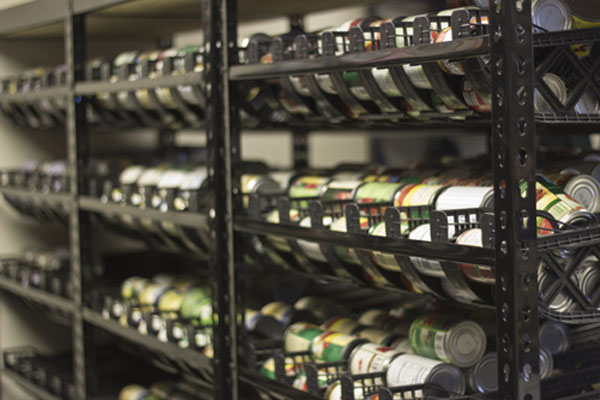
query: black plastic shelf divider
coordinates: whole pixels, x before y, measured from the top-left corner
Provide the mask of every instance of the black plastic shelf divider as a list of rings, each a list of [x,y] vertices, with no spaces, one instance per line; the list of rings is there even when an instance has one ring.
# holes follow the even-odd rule
[[[2,368],[2,374],[12,380],[36,398],[42,400],[60,400],[60,398],[52,394],[41,387],[21,376],[17,373],[11,370],[6,368]]]
[[[191,366],[201,369],[212,369],[212,361],[202,354],[190,349],[183,349],[174,344],[161,342],[155,337],[143,335],[131,328],[123,327],[114,321],[104,319],[99,313],[89,309],[83,308],[83,317],[85,321],[95,326],[118,336],[126,340],[168,357],[182,361]]]
[[[489,36],[484,36],[465,38],[443,43],[418,45],[404,48],[397,48],[343,55],[339,57],[322,57],[311,59],[283,61],[271,64],[254,64],[231,66],[229,76],[230,80],[246,80],[283,77],[283,76],[322,73],[329,73],[338,71],[357,70],[376,68],[382,68],[404,64],[431,62],[446,58],[467,58],[485,55],[490,53]]]
[[[0,289],[7,291],[20,297],[35,301],[35,302],[49,306],[60,310],[66,313],[73,314],[74,310],[74,303],[70,300],[44,291],[36,288],[26,288],[16,282],[11,281],[4,278],[0,278]]]
[[[234,229],[241,232],[282,236],[288,238],[312,241],[325,244],[349,247],[370,251],[378,251],[386,253],[423,257],[439,260],[493,266],[495,262],[493,249],[462,246],[448,243],[437,243],[385,237],[361,235],[328,231],[322,231],[302,227],[256,221],[248,218],[237,218],[234,222]]]
[[[272,379],[270,379],[259,374],[242,368],[239,375],[240,380],[255,387],[282,398],[296,400],[321,400],[321,398],[308,393],[301,391]]]
[[[37,91],[30,92],[24,93],[10,94],[0,95],[0,102],[8,102],[33,101],[45,98],[67,97],[68,91],[66,87],[60,86],[56,87],[48,88]]]
[[[0,188],[0,193],[12,196],[19,197],[32,200],[41,201],[51,204],[57,204],[61,205],[67,209],[72,203],[72,199],[71,195],[64,193],[50,193],[34,192],[26,190],[21,189],[5,188]]]
[[[146,218],[159,221],[171,222],[178,225],[194,228],[206,227],[208,224],[208,215],[186,212],[173,212],[175,211],[164,212],[142,209],[136,207],[114,204],[107,204],[98,199],[89,197],[81,197],[79,200],[79,206],[81,210],[98,213],[105,213],[125,215],[130,215],[135,217]]]
[[[199,85],[202,81],[202,73],[192,73],[170,76],[165,76],[149,79],[151,78],[128,81],[121,81],[112,83],[103,81],[97,82],[95,81],[79,83],[76,85],[75,92],[78,95],[92,95],[101,92],[114,92],[163,87],[173,87],[181,85]]]

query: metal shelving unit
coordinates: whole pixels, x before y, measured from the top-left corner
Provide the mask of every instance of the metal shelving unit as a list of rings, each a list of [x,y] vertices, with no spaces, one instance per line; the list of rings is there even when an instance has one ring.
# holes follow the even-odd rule
[[[2,96],[0,100],[33,100],[48,96],[65,96],[69,99],[66,132],[72,185],[68,194],[37,194],[19,190],[1,189],[3,193],[62,205],[68,209],[73,301],[65,300],[0,279],[0,288],[29,299],[61,308],[72,315],[75,384],[78,399],[87,399],[92,375],[93,326],[150,350],[202,369],[213,369],[217,398],[225,400],[239,399],[239,383],[255,386],[284,398],[309,399],[313,397],[262,377],[240,366],[238,356],[243,334],[236,315],[242,310],[241,293],[237,289],[235,264],[242,262],[239,246],[243,234],[270,234],[322,243],[411,256],[428,256],[445,261],[459,261],[495,267],[498,289],[496,293],[499,360],[499,400],[537,400],[541,398],[539,370],[537,256],[575,238],[590,245],[599,243],[598,229],[578,234],[567,233],[542,240],[537,238],[534,217],[524,225],[522,215],[535,216],[535,148],[536,126],[546,131],[573,125],[587,132],[598,127],[599,120],[549,118],[534,113],[533,100],[536,73],[533,57],[535,47],[573,44],[598,39],[600,29],[560,33],[532,34],[531,2],[504,2],[491,14],[490,35],[472,37],[435,45],[428,44],[311,60],[292,60],[269,64],[239,65],[237,22],[283,15],[291,15],[354,4],[375,3],[363,0],[284,2],[273,7],[261,8],[260,4],[273,4],[265,0],[252,4],[235,0],[204,0],[152,1],[146,8],[140,0],[38,0],[0,13],[0,37],[50,37],[57,34],[56,24],[64,41],[68,77],[66,86],[24,95]],[[244,215],[239,197],[240,185],[235,173],[240,165],[240,135],[242,130],[237,89],[240,81],[352,70],[361,70],[441,60],[450,54],[454,57],[469,58],[491,54],[493,106],[491,121],[474,121],[473,126],[490,126],[493,140],[492,152],[494,164],[495,249],[463,247],[451,244],[415,242],[403,239],[337,233],[255,221]],[[210,262],[217,288],[213,308],[218,316],[214,337],[215,359],[148,337],[104,319],[96,312],[86,308],[83,300],[86,288],[82,278],[83,270],[89,265],[92,246],[92,222],[90,213],[131,215],[193,228],[208,226],[215,233]],[[88,195],[82,171],[89,163],[89,141],[86,117],[86,94],[196,84],[207,81],[207,131],[209,179],[214,195],[214,207],[207,215],[153,211],[104,203]],[[172,21],[154,35],[203,26],[205,42],[205,70],[203,75],[195,73],[111,84],[85,81],[85,69],[87,38],[105,36],[97,21],[112,19],[117,29],[110,29],[112,34],[127,32],[121,21],[133,15],[141,15],[142,20],[154,21],[168,9],[172,11],[158,19]],[[294,132],[295,166],[307,166],[307,136],[309,128],[334,126],[310,122]],[[431,126],[414,121],[405,125],[388,124],[389,128]],[[519,186],[523,181],[528,185],[527,196],[521,197]],[[41,393],[34,393],[38,397],[52,399]]]
[[[22,376],[17,373],[16,372],[6,368],[1,369],[2,375],[10,379],[16,383],[23,388],[26,392],[30,394],[36,398],[42,400],[60,400],[60,397],[56,396]]]

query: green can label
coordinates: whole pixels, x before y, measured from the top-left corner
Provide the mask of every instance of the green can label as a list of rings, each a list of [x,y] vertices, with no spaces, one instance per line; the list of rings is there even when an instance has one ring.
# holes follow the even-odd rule
[[[326,332],[315,325],[310,323],[300,322],[292,325],[287,329],[284,335],[284,347],[287,352],[293,352],[310,351],[313,340],[320,335]]]
[[[344,352],[348,345],[358,339],[358,337],[336,332],[326,332],[314,339],[312,346],[312,350],[313,356],[317,359],[328,362],[332,362],[343,361]]]
[[[386,202],[392,201],[398,189],[402,187],[403,184],[386,182],[368,182],[358,188],[355,195],[354,200],[357,202],[367,203]]]
[[[440,360],[449,363],[445,349],[445,339],[448,332],[458,321],[457,319],[437,314],[427,314],[415,320],[411,325],[409,333],[409,338],[410,344],[415,353],[428,358]]]

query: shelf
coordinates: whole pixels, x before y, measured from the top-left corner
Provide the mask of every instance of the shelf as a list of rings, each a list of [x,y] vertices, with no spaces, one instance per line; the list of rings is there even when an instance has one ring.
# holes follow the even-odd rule
[[[45,389],[28,380],[17,373],[11,370],[6,368],[2,368],[2,374],[12,380],[36,398],[42,400],[60,400],[60,397],[58,397],[45,390]]]
[[[6,102],[8,103],[13,102],[34,101],[46,98],[64,97],[68,95],[68,91],[66,87],[55,87],[27,93],[20,93],[14,94],[0,95],[0,102]]]
[[[75,309],[74,303],[70,300],[36,288],[26,288],[17,283],[0,277],[0,289],[6,291],[23,298],[35,301],[37,303],[57,309],[68,314],[73,314]]]
[[[115,204],[107,204],[98,199],[90,197],[81,197],[79,200],[79,206],[81,210],[98,213],[104,213],[124,215],[128,215],[141,218],[146,218],[158,221],[170,222],[182,226],[194,228],[204,227],[208,225],[208,215],[185,212],[162,212],[154,210],[146,210],[131,206],[127,206]]]
[[[281,396],[286,399],[301,400],[322,400],[321,398],[299,390],[263,376],[257,373],[241,368],[239,376],[240,380],[252,386],[275,395]]]
[[[271,64],[261,64],[239,65],[231,67],[229,76],[232,81],[273,78],[291,75],[299,75],[321,73],[329,73],[338,71],[363,70],[377,67],[381,68],[412,63],[426,63],[450,57],[455,58],[467,58],[485,55],[490,53],[489,36],[473,37],[435,44],[429,44],[351,54],[335,57],[331,56],[312,59],[295,60],[283,61]]]
[[[72,202],[72,196],[68,194],[64,193],[48,193],[34,192],[22,189],[4,188],[0,188],[0,193],[6,195],[23,198],[23,199],[37,201],[52,205],[59,205],[67,209],[67,212]]]
[[[436,243],[403,239],[336,232],[325,230],[321,231],[308,228],[255,221],[248,218],[237,218],[234,222],[234,229],[241,232],[258,234],[282,236],[287,238],[311,241],[325,244],[342,246],[371,251],[378,251],[386,253],[425,257],[443,261],[448,261],[492,266],[495,262],[495,257],[493,249],[462,246],[448,243]]]
[[[119,325],[117,322],[104,319],[99,313],[92,310],[83,308],[83,319],[90,324],[109,332],[133,343],[172,359],[183,362],[192,367],[205,370],[212,369],[212,361],[202,354],[193,350],[181,348],[174,344],[161,342],[157,338],[140,334],[136,330]]]
[[[164,87],[175,87],[181,85],[200,85],[203,81],[202,73],[188,73],[180,75],[159,77],[152,79],[141,79],[133,81],[123,81],[111,83],[109,82],[83,82],[76,85],[75,93],[78,95],[92,95],[101,92],[115,92]]]
[[[67,2],[63,0],[35,0],[0,11],[0,37],[17,37],[16,33],[27,35],[33,32],[45,31],[52,32],[52,36],[56,36],[57,28],[61,38],[63,33],[62,23],[67,16]]]

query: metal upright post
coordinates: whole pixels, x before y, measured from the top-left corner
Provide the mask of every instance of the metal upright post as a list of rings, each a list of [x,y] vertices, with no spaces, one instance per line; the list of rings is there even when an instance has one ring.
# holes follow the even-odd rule
[[[235,96],[231,96],[233,89],[228,78],[229,65],[237,60],[236,15],[236,0],[204,0],[205,54],[205,70],[207,105],[207,132],[209,179],[214,195],[210,212],[211,234],[215,237],[211,255],[211,263],[216,279],[216,291],[213,303],[218,317],[214,333],[215,353],[214,359],[216,394],[216,398],[224,400],[238,400],[238,377],[237,297],[234,266],[233,193],[239,193],[239,184],[233,177],[233,167],[239,159],[239,125],[238,112],[235,102]]]
[[[90,342],[89,332],[84,330],[83,309],[83,290],[82,267],[85,255],[89,255],[89,246],[91,238],[91,230],[87,216],[82,213],[78,206],[79,196],[86,191],[83,172],[88,164],[89,152],[85,106],[85,98],[77,98],[75,94],[75,82],[83,80],[85,72],[86,47],[85,34],[85,17],[81,15],[75,16],[73,12],[73,0],[68,0],[68,16],[65,22],[65,59],[67,67],[67,126],[66,133],[67,137],[69,169],[71,180],[70,192],[71,196],[71,204],[69,222],[69,231],[71,266],[71,276],[75,309],[73,317],[73,366],[77,399],[86,399],[90,383],[86,378],[86,372],[92,371],[86,365],[86,356],[90,356],[86,349],[86,344]]]
[[[490,6],[493,103],[492,123],[495,200],[495,224],[497,327],[499,367],[499,400],[540,400],[538,320],[538,304],[536,234],[536,223],[535,134],[533,100],[534,90],[534,67],[531,12],[531,2],[522,0],[514,1],[492,0]]]
[[[294,169],[300,169],[308,167],[308,131],[304,129],[296,129],[298,128],[292,130],[293,136],[293,153]]]

